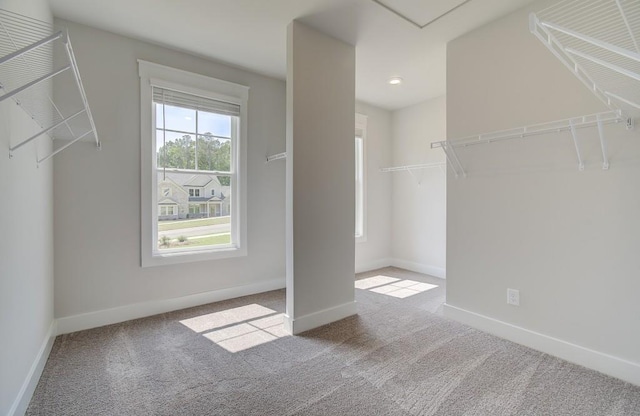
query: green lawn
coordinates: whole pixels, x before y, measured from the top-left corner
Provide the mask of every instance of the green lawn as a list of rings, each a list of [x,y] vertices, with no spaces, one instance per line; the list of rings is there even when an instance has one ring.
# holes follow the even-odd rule
[[[208,236],[210,237],[188,239],[186,246],[203,246],[210,245],[227,244],[231,242],[230,234],[217,234],[219,235]]]
[[[164,221],[158,221],[158,231],[165,231],[188,228],[203,226],[222,224],[226,224],[230,222],[230,216],[223,217],[217,217],[200,219],[186,220]]]
[[[170,246],[161,246],[160,249],[176,248],[185,247],[193,247],[215,245],[226,244],[230,243],[231,239],[229,233],[225,233],[223,234],[218,234],[200,238],[201,237],[197,237],[187,238],[187,241],[181,242],[177,239],[170,239]]]

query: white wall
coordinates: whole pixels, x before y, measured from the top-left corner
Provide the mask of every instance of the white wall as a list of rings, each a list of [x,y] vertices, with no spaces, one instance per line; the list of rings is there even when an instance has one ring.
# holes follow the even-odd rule
[[[287,28],[287,145],[288,157],[286,170],[287,284],[287,311],[284,322],[291,333],[298,333],[355,314],[354,290],[355,194],[355,151],[354,140],[355,118],[355,48],[294,20]]]
[[[365,143],[366,194],[366,241],[357,241],[355,248],[355,265],[356,273],[390,265],[391,243],[391,234],[392,174],[380,172],[380,168],[391,166],[391,112],[362,102],[356,102],[356,112],[367,117],[367,127]]]
[[[0,218],[0,331],[3,335],[0,344],[0,414],[22,414],[35,386],[32,382],[37,382],[41,369],[37,367],[40,355],[47,353],[50,346],[51,326],[53,322],[53,286],[52,163],[45,163],[37,169],[36,158],[51,150],[51,141],[47,138],[41,138],[15,151],[13,159],[8,159],[8,148],[19,143],[39,130],[38,126],[11,99],[0,103],[0,192],[2,196],[2,214]],[[1,8],[46,21],[53,20],[47,1],[37,1],[1,0]]]
[[[391,232],[393,265],[444,278],[446,265],[446,184],[444,168],[413,170],[414,177],[408,172],[392,172],[392,203]],[[445,157],[441,149],[430,149],[430,142],[443,140],[446,136],[446,100],[444,96],[392,112],[392,153],[394,166],[421,164],[444,163]]]
[[[284,162],[265,163],[265,155],[285,151],[285,82],[158,46],[66,21],[57,22],[68,27],[103,149],[97,152],[92,143],[78,143],[56,157],[54,167],[55,193],[55,315],[60,318],[122,306],[156,301],[251,284],[284,286],[285,277],[284,202]],[[137,58],[249,86],[248,153],[248,257],[146,268],[140,268],[140,97]],[[131,318],[133,314],[158,313],[157,309],[141,307],[122,314],[121,319]]]
[[[530,331],[556,355],[568,343],[591,350],[570,348],[564,357],[640,384],[640,333],[638,329],[640,281],[638,272],[640,268],[640,194],[637,187],[640,174],[640,143],[637,130],[629,133],[622,125],[606,127],[611,166],[609,171],[601,171],[601,154],[595,129],[579,131],[587,166],[584,172],[578,171],[575,151],[569,133],[564,133],[460,149],[459,155],[469,174],[467,179],[447,178],[447,303],[461,310],[481,315],[478,325],[491,326],[487,317],[516,327],[502,326],[506,333],[516,336],[520,328]],[[597,112],[606,109],[543,45],[528,32],[528,10],[522,10],[450,42],[448,46],[447,75],[447,134],[452,138]],[[514,307],[506,304],[506,288],[520,289],[521,307]],[[539,9],[544,5],[539,3],[532,8]]]

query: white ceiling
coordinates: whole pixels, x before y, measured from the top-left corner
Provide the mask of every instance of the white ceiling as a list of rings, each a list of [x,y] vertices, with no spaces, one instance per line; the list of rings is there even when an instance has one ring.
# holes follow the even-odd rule
[[[296,19],[356,46],[357,80],[356,99],[389,109],[397,109],[445,94],[446,42],[488,22],[526,5],[533,0],[472,0],[422,30],[371,0],[92,0],[50,0],[55,16],[135,38],[163,45],[245,68],[260,73],[282,79],[286,78],[286,28],[291,21]],[[420,24],[425,23],[463,2],[463,0],[379,0]],[[389,86],[387,80],[393,76],[401,76],[405,82],[399,86]]]

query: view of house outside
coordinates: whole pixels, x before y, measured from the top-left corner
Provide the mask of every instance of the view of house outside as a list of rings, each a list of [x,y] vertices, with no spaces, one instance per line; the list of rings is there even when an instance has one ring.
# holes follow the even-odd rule
[[[232,116],[156,103],[157,197],[157,214],[158,250],[200,248],[207,246],[226,245],[231,243],[231,194]]]

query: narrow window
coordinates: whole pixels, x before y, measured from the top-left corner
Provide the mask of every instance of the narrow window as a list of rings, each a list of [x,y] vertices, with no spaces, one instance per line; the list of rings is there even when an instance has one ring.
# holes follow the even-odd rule
[[[356,114],[355,145],[355,210],[355,237],[358,242],[366,241],[366,192],[365,145],[366,123],[366,117],[360,114]]]

